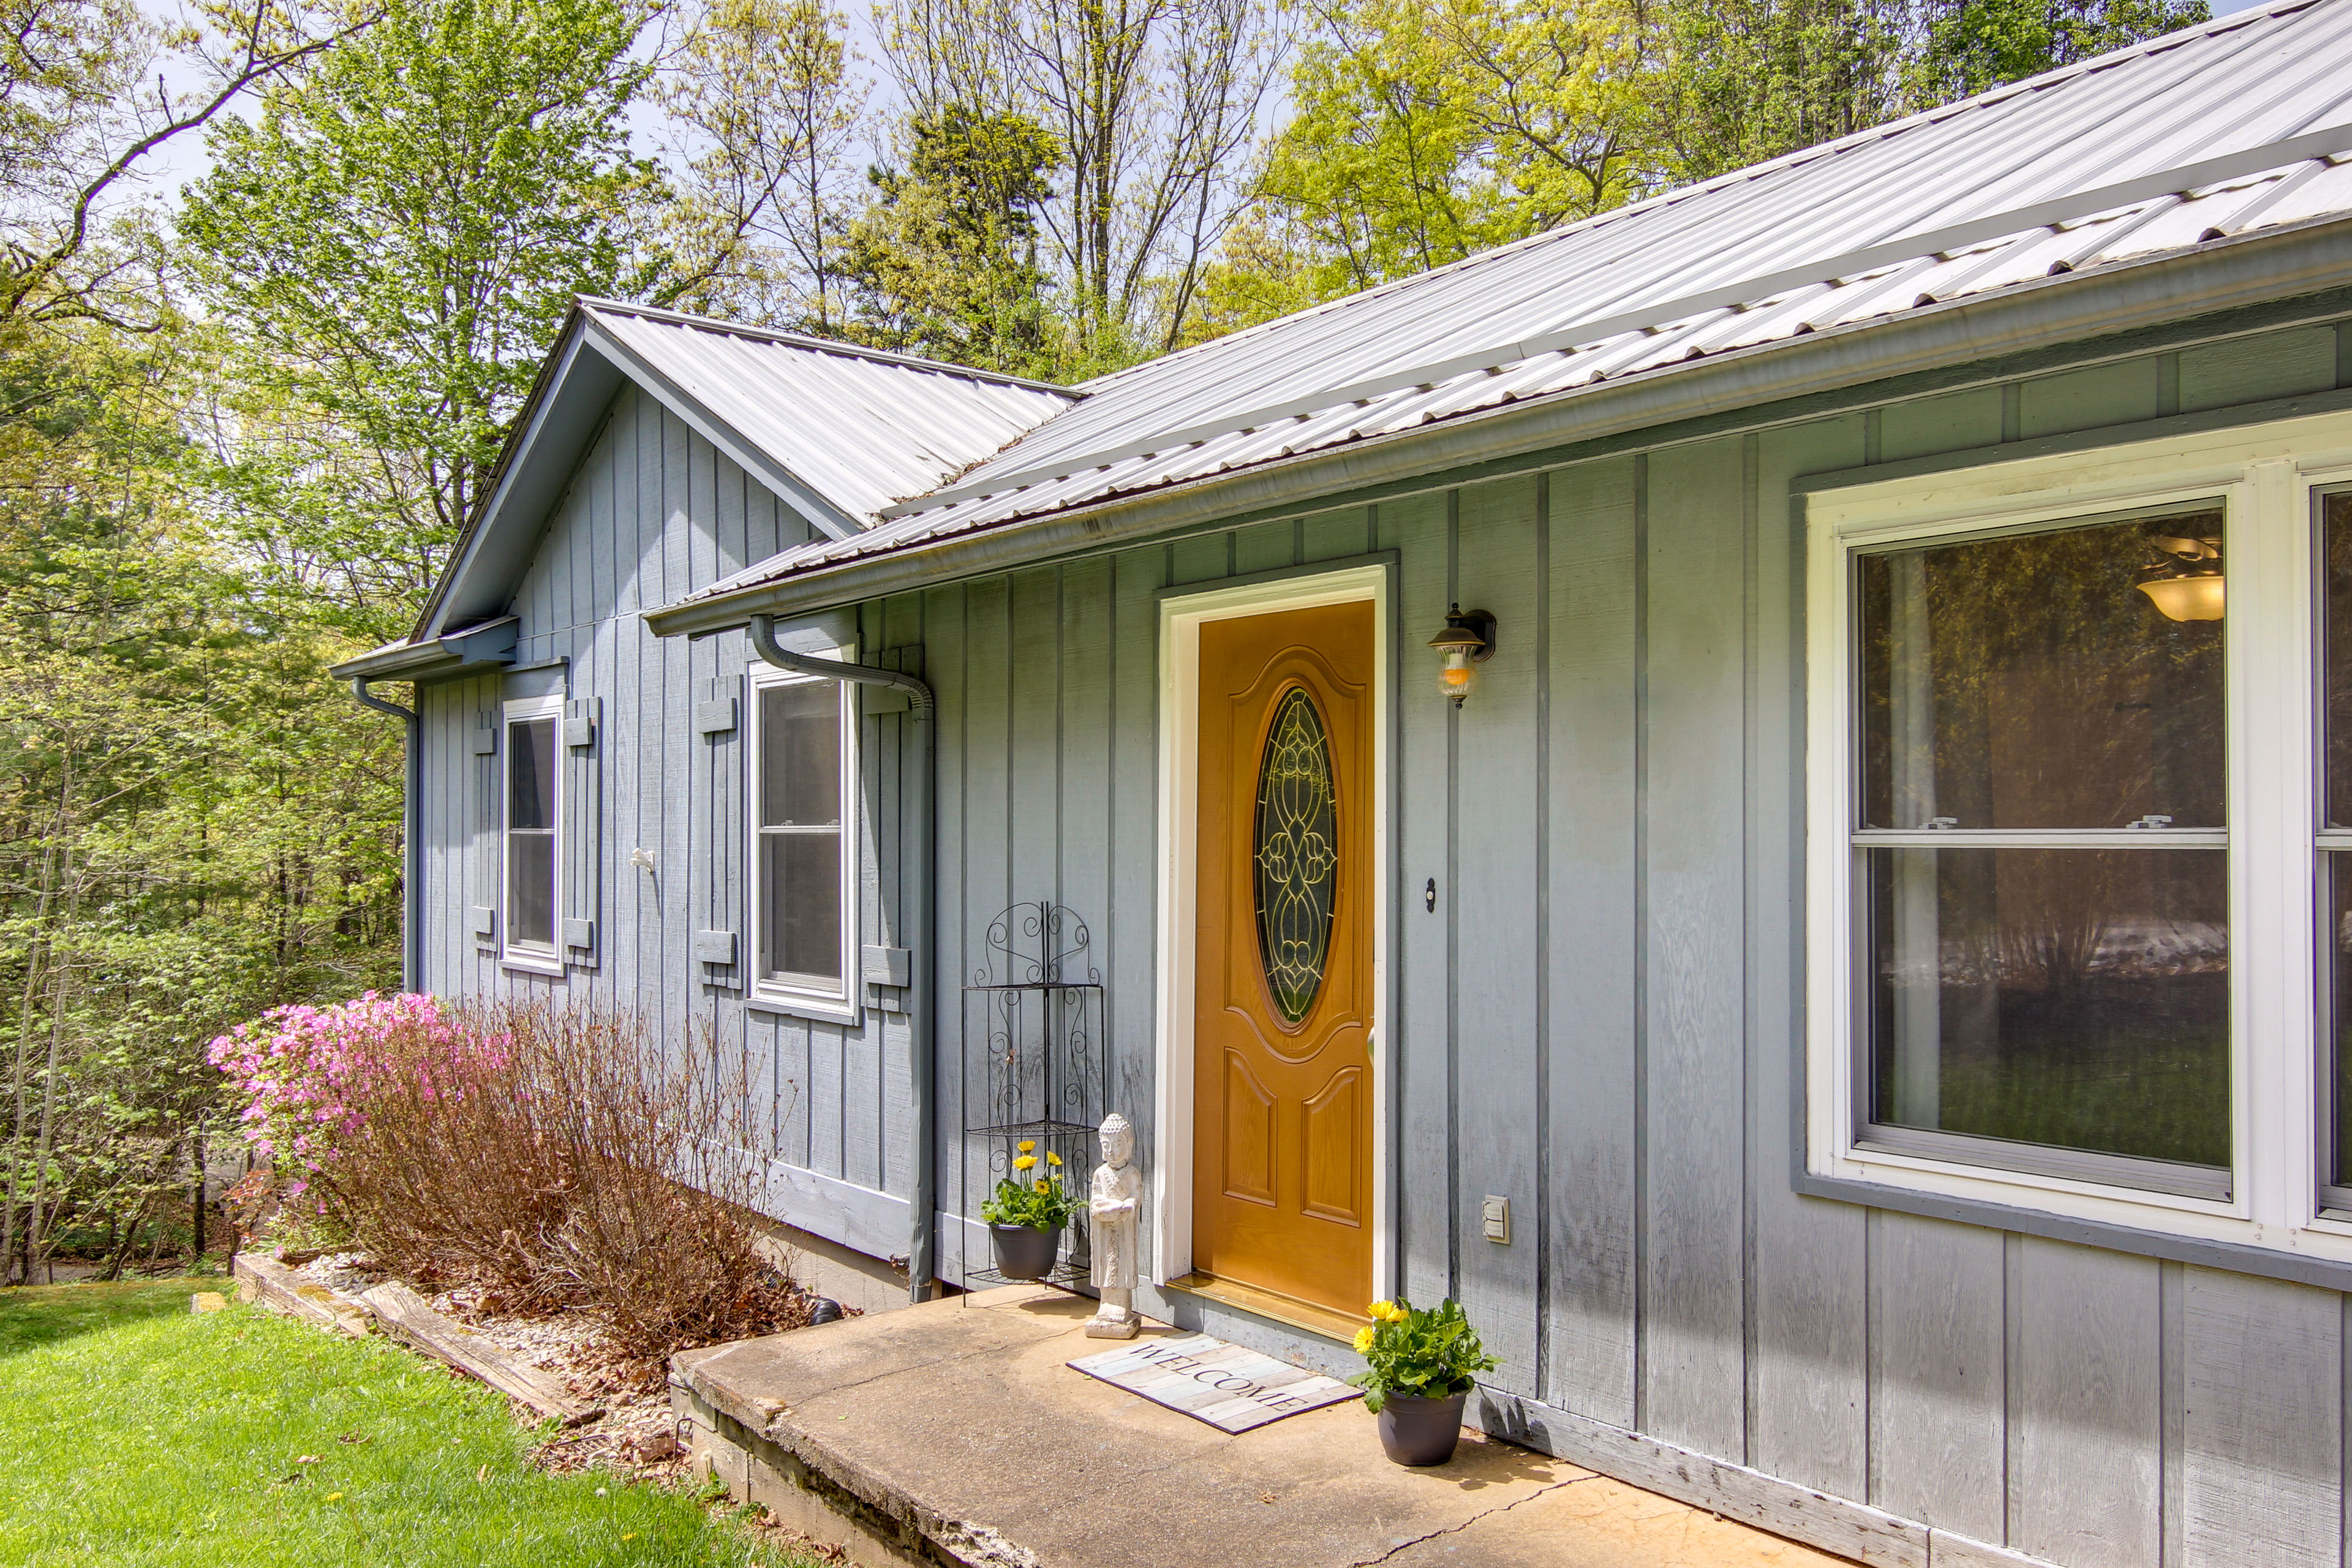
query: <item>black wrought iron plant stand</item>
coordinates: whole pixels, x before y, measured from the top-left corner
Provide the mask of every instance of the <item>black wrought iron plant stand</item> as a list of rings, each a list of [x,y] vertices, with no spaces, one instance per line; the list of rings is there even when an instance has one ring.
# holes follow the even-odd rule
[[[992,921],[986,934],[986,958],[964,988],[967,1031],[975,1027],[985,1043],[985,1080],[982,1097],[968,1100],[967,1136],[985,1147],[988,1189],[1007,1176],[1057,1173],[1081,1205],[1071,1222],[1067,1247],[1044,1282],[1075,1291],[1085,1288],[1090,1269],[1084,1202],[1094,1165],[1096,1131],[1106,1111],[1100,1052],[1103,987],[1090,959],[1090,936],[1085,922],[1069,908],[1047,900],[1013,904]],[[964,1275],[969,1289],[1009,1282],[990,1256],[977,1267],[966,1258]],[[1013,1165],[1024,1142],[1032,1145],[1038,1165],[1017,1173]]]

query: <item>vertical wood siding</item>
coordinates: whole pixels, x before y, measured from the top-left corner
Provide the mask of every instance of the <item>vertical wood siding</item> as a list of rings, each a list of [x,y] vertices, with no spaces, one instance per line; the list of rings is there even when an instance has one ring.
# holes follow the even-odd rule
[[[759,1151],[818,1175],[903,1199],[912,1189],[909,1031],[897,993],[872,992],[856,1027],[810,1021],[747,1005],[745,727],[700,734],[693,710],[714,692],[740,693],[753,658],[740,633],[693,643],[651,637],[640,614],[809,537],[806,525],[777,499],[653,400],[625,387],[551,518],[513,604],[521,624],[517,667],[561,664],[560,689],[599,720],[593,745],[571,756],[565,910],[596,920],[595,945],[557,979],[501,968],[494,943],[475,941],[468,910],[497,901],[498,758],[472,752],[471,731],[497,719],[503,676],[491,672],[424,687],[426,987],[446,995],[564,997],[632,1008],[679,1047],[710,1046],[725,1068],[742,1064]],[[862,940],[896,946],[906,876],[899,864],[901,714],[861,720]],[[923,642],[922,605],[912,600],[852,627],[867,655]],[[693,959],[693,934],[707,929],[738,933],[738,963],[709,967]],[[628,864],[637,847],[653,851],[651,872]]]
[[[1497,1386],[1973,1540],[2073,1565],[2344,1564],[2347,1300],[2336,1294],[1796,1195],[1790,1189],[1801,987],[1801,549],[1788,500],[1795,476],[2333,386],[2347,356],[2321,331],[2147,359],[1223,531],[950,585],[863,608],[856,625],[867,658],[916,659],[939,696],[940,1206],[974,1216],[992,1176],[961,1126],[986,1114],[983,1031],[958,986],[985,965],[987,922],[1013,900],[1057,900],[1086,920],[1102,981],[1107,1103],[1133,1120],[1152,1162],[1160,588],[1394,550],[1400,656],[1392,797],[1396,1285],[1417,1299],[1462,1298],[1505,1361]],[[740,740],[689,734],[695,691],[746,668],[740,638],[656,644],[634,615],[803,536],[773,499],[647,401],[624,395],[518,598],[529,657],[572,659],[571,696],[604,700],[600,959],[568,987],[701,1019],[760,1064],[775,1152],[792,1165],[890,1194],[907,1191],[907,1020],[874,1008],[854,1030],[754,1011],[689,963],[693,929],[744,929]],[[487,773],[466,732],[498,700],[494,678],[425,692],[429,977],[442,990],[518,988],[472,942],[465,907],[482,899]],[[862,720],[865,941],[913,947],[895,921],[908,886],[898,821],[900,715]],[[1443,701],[1420,646],[1454,600],[1499,616],[1498,649],[1465,709]],[[1512,1243],[1484,1240],[1477,1205],[1490,1193],[1512,1202]],[[626,868],[635,845],[659,848],[658,877]],[[941,1267],[961,1276],[964,1231],[949,1228]]]
[[[2345,1299],[2334,1294],[1807,1197],[1790,1190],[1801,987],[1801,550],[1788,500],[1794,477],[2333,384],[2336,337],[2325,331],[2080,373],[1256,526],[928,592],[926,653],[942,694],[942,896],[966,969],[979,962],[982,922],[1013,899],[1062,898],[1089,921],[1108,986],[1113,1100],[1152,1144],[1150,1078],[1158,678],[1155,589],[1379,549],[1397,551],[1402,652],[1394,807],[1399,1288],[1464,1300],[1505,1362],[1496,1385],[1975,1540],[2071,1565],[2343,1563]],[[1458,714],[1433,689],[1419,644],[1455,600],[1498,615],[1498,650]],[[944,1206],[972,1213],[987,1181],[943,1091]],[[1513,1202],[1513,1244],[1485,1241],[1477,1205],[1489,1193]],[[943,1051],[961,1022],[943,998]]]

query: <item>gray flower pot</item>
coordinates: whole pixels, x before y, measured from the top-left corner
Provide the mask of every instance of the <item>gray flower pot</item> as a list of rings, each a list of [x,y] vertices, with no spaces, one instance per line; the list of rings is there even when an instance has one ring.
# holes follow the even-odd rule
[[[1389,1459],[1402,1466],[1420,1468],[1444,1464],[1454,1455],[1459,1437],[1467,1392],[1433,1398],[1391,1393],[1375,1418],[1381,1442]]]
[[[992,1224],[989,1227],[992,1242],[997,1271],[1013,1280],[1032,1282],[1044,1279],[1053,1269],[1059,1247],[1061,1229],[1043,1230],[1026,1226]]]

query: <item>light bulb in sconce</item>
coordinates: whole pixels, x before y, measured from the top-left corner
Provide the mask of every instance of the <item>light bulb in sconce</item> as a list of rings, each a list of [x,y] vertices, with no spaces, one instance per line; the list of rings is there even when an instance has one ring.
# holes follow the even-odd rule
[[[1442,656],[1437,684],[1458,710],[1476,684],[1476,667],[1494,652],[1496,625],[1494,616],[1480,609],[1464,612],[1457,603],[1449,607],[1445,626],[1427,645]]]

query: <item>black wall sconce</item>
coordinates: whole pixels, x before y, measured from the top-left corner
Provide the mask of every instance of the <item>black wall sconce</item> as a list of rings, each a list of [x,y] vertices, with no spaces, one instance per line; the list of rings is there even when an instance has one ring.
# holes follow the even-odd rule
[[[1496,619],[1491,613],[1475,609],[1465,612],[1457,603],[1450,606],[1444,628],[1427,644],[1441,654],[1443,661],[1439,674],[1440,688],[1458,710],[1475,684],[1475,665],[1491,657],[1496,645]]]

